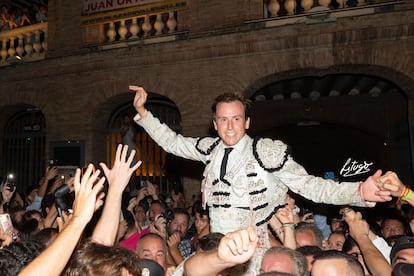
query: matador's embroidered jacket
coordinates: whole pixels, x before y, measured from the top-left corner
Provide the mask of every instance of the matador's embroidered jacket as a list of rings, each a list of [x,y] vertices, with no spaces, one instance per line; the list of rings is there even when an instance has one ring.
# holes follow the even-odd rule
[[[242,138],[230,154],[226,174],[224,179],[219,180],[220,168],[225,146],[219,138],[198,138],[184,137],[170,129],[167,125],[163,124],[148,111],[142,118],[137,114],[134,119],[165,151],[184,158],[203,162],[206,166],[204,171],[201,189],[203,195],[204,203],[210,207],[211,231],[226,233],[250,226],[263,226],[285,201],[286,194],[289,189],[315,202],[322,202],[330,204],[362,206],[368,205],[360,196],[358,183],[352,182],[336,182],[307,174],[304,168],[294,161],[288,153],[286,144],[276,140],[266,139],[253,139],[247,135]]]

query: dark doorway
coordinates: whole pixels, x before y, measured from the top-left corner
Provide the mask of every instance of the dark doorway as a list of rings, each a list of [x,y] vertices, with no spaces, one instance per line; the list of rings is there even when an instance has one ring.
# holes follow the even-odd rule
[[[306,76],[277,81],[265,80],[269,83],[257,89],[250,98],[252,102],[252,122],[249,134],[253,136],[268,137],[281,140],[291,147],[292,156],[307,169],[309,173],[321,176],[327,171],[334,171],[338,177],[341,169],[349,158],[355,161],[373,163],[370,173],[374,172],[377,168],[396,171],[405,183],[412,183],[412,170],[411,149],[408,118],[408,99],[398,86],[384,79],[373,76],[350,74],[328,74],[321,76]],[[361,179],[367,176],[361,175]]]
[[[2,172],[3,177],[10,173],[15,174],[17,191],[24,195],[27,186],[38,184],[41,178],[44,174],[47,159],[45,155],[45,119],[42,112],[38,108],[30,107],[15,113],[8,121],[4,129],[3,162]]]

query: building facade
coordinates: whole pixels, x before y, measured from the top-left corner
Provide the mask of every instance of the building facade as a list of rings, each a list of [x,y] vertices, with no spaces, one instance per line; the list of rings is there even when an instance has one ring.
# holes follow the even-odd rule
[[[20,184],[21,191],[43,172],[43,161],[53,158],[52,147],[66,141],[80,144],[80,165],[90,162],[111,162],[117,138],[116,116],[130,112],[133,93],[127,90],[130,84],[143,86],[152,96],[154,108],[176,129],[186,136],[203,136],[211,134],[211,103],[215,96],[224,92],[239,92],[253,101],[253,107],[251,135],[263,135],[282,139],[292,146],[292,151],[310,172],[318,174],[325,170],[339,172],[348,157],[360,163],[371,163],[378,167],[397,171],[408,184],[412,179],[412,136],[414,80],[414,1],[371,2],[359,1],[353,2],[272,0],[218,1],[183,0],[179,1],[150,1],[123,7],[124,1],[95,1],[96,6],[83,6],[83,1],[49,1],[47,22],[1,32],[0,93],[0,149],[2,174],[19,170],[20,174],[30,174],[31,178]],[[188,197],[198,192],[199,178],[190,165],[179,168]],[[17,157],[16,153],[22,151],[22,145],[12,146],[22,134],[25,144],[37,141],[35,146],[29,144],[27,151],[33,150],[33,157]],[[25,118],[37,118],[22,123],[13,133],[11,124],[22,113]],[[162,164],[167,156],[154,150],[155,163]],[[21,163],[42,162],[30,172]],[[162,115],[166,105],[173,114]],[[151,174],[163,174],[150,169]]]

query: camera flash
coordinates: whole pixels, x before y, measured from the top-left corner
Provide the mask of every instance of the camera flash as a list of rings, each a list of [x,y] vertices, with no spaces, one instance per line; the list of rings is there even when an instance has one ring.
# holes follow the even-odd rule
[[[13,179],[14,177],[14,175],[13,174],[9,174],[8,177],[9,179]]]

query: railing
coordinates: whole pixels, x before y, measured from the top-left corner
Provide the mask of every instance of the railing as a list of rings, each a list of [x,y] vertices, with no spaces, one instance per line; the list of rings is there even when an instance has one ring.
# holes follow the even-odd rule
[[[390,10],[389,8],[382,8],[380,7],[391,6],[404,3],[403,0],[346,0],[263,0],[263,9],[264,18],[262,19],[247,21],[246,24],[256,24],[260,22],[264,23],[263,27],[277,27],[292,24],[315,24],[333,22],[340,18],[360,16],[372,14],[383,11]]]
[[[48,23],[44,22],[14,29],[12,30],[0,32],[0,41],[1,45],[0,56],[0,66],[4,66],[16,63],[17,62],[23,61],[27,62],[41,60],[45,58],[45,53],[47,50],[47,41]]]
[[[187,9],[187,1],[181,0],[168,5],[144,7],[139,6],[119,11],[82,16],[82,22],[83,46],[97,46],[103,49],[122,47],[127,47],[128,45],[158,43],[176,40],[180,29],[178,19],[180,10]],[[265,21],[265,27],[270,27],[288,24],[327,22],[336,18],[375,13],[374,8],[377,6],[398,4],[404,2],[400,0],[393,1],[381,0],[263,0],[264,18],[247,22],[252,22]],[[47,48],[47,41],[48,23],[46,22],[0,32],[0,67],[23,61],[27,62],[40,60],[44,59]],[[331,12],[336,14],[330,18]]]
[[[349,10],[353,10],[366,8],[387,5],[402,3],[404,1],[372,0],[264,0],[264,18],[283,18],[300,15],[306,15],[330,12],[339,12]]]
[[[317,7],[324,8],[332,10],[348,8],[349,7],[358,7],[362,6],[367,5],[366,0],[264,0],[264,12],[265,18],[278,17],[307,13],[313,11],[311,10]]]
[[[122,41],[128,39],[132,39],[140,37],[142,38],[175,32],[177,24],[176,16],[174,12],[170,12],[168,13],[162,13],[150,16],[146,15],[143,17],[138,17],[126,20],[124,19],[117,22],[112,21],[105,25],[106,33],[106,38],[108,42],[112,42],[116,40]]]
[[[83,33],[83,41],[86,46],[98,45],[102,48],[122,47],[130,43],[134,44],[141,43],[145,44],[170,41],[175,40],[178,28],[178,12],[186,7],[186,2],[181,2],[177,1],[173,6],[145,8],[138,7],[102,14],[95,14],[82,17]]]

